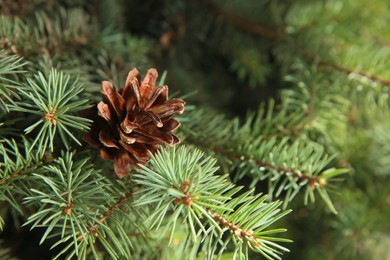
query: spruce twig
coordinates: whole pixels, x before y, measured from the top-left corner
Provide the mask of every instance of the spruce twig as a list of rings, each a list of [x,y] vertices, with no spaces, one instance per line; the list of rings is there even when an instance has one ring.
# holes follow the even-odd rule
[[[266,203],[266,197],[259,194],[252,196],[252,189],[238,196],[234,196],[242,189],[229,182],[225,176],[219,176],[214,173],[217,169],[214,165],[216,161],[210,157],[203,158],[203,153],[196,149],[191,150],[183,145],[177,149],[163,150],[152,156],[150,168],[143,166],[134,177],[134,182],[142,188],[136,193],[140,196],[135,205],[136,207],[149,205],[153,210],[145,223],[150,223],[150,228],[158,228],[162,225],[162,221],[166,220],[166,229],[170,230],[171,240],[175,231],[176,223],[183,218],[187,225],[194,244],[201,238],[202,241],[209,240],[206,244],[209,260],[218,250],[220,255],[226,248],[229,241],[233,241],[236,253],[242,256],[248,253],[248,249],[258,252],[269,259],[280,259],[276,250],[289,251],[275,242],[290,242],[286,239],[264,236],[266,234],[271,234],[286,231],[282,229],[265,230],[270,225],[287,214],[289,211],[279,212],[280,201]],[[222,235],[228,230],[229,234],[227,238]],[[217,249],[218,244],[223,246]]]
[[[326,180],[322,178],[312,175],[298,169],[288,168],[278,165],[274,165],[273,163],[269,162],[259,159],[255,159],[249,155],[249,159],[244,155],[229,151],[221,147],[213,147],[212,150],[217,154],[223,155],[230,159],[234,161],[243,161],[248,160],[255,163],[259,167],[265,167],[272,170],[275,170],[280,173],[285,175],[290,174],[294,178],[296,178],[298,183],[308,181],[310,188],[315,189],[315,185],[316,183],[322,186],[326,185]],[[322,171],[318,174],[320,174],[325,171]]]
[[[215,16],[224,19],[227,23],[232,25],[244,31],[274,40],[278,40],[284,33],[284,27],[274,28],[269,28],[256,24],[251,23],[247,21],[242,18],[235,15],[224,10],[219,9],[216,5],[210,3],[203,0],[197,0],[198,3],[205,7]]]
[[[323,60],[319,57],[309,52],[305,51],[303,51],[303,57],[309,61],[315,64],[319,67],[322,67],[326,69],[348,75],[353,74],[358,75],[371,80],[372,81],[377,82],[381,84],[390,86],[390,79],[386,79],[374,74],[372,74],[362,71],[345,67]],[[296,49],[302,50],[303,48],[301,47],[299,48]]]
[[[108,210],[99,218],[97,222],[102,223],[106,222],[109,217],[113,214],[116,209],[118,209],[133,196],[133,192],[129,192],[126,194],[115,203],[114,205],[110,206]],[[97,236],[98,238],[98,232],[97,234],[96,229],[99,225],[98,223],[94,223],[93,225],[88,226],[88,229],[90,232],[84,232],[84,235],[79,236],[78,241],[85,239],[91,232],[96,238]]]

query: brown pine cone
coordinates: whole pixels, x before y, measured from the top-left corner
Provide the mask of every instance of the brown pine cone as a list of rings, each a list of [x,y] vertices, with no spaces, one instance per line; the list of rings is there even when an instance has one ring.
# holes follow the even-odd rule
[[[92,120],[91,130],[83,136],[83,139],[93,146],[99,149],[103,159],[108,160],[113,159],[115,171],[118,177],[122,178],[130,172],[131,166],[137,167],[137,163],[144,164],[150,160],[149,152],[155,153],[161,145],[171,146],[179,142],[179,138],[171,133],[179,127],[180,123],[171,116],[183,113],[185,102],[180,99],[174,99],[168,100],[168,86],[155,86],[156,81],[158,74],[156,70],[152,68],[147,73],[141,84],[141,76],[137,69],[133,69],[128,75],[124,89],[117,91],[111,82],[105,81],[102,82],[102,90],[103,100],[95,107],[81,111],[80,114]]]

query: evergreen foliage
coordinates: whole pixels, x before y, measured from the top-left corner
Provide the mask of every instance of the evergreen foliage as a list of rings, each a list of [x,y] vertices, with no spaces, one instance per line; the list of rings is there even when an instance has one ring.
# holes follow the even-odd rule
[[[50,0],[14,1],[2,0],[0,4],[0,259],[131,259],[355,259],[389,259],[389,172],[390,162],[389,111],[390,61],[388,19],[388,3],[380,0],[367,1],[359,0],[296,1],[239,0],[155,1],[96,1]],[[134,66],[144,75],[147,68],[156,67],[161,72],[159,85],[168,84],[172,95],[186,100],[185,113],[176,118],[182,123],[177,132],[182,144],[152,153],[149,163],[132,168],[132,172],[121,180],[116,177],[111,161],[103,160],[95,149],[82,140],[83,134],[90,130],[91,122],[77,112],[98,104],[101,81],[106,80],[119,87]]]

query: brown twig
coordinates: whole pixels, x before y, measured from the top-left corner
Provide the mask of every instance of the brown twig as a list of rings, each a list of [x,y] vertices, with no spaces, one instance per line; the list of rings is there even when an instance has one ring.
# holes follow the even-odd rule
[[[376,75],[367,73],[362,71],[360,71],[345,67],[330,63],[330,62],[319,59],[321,58],[309,52],[305,51],[301,51],[302,54],[305,59],[310,62],[317,64],[318,67],[321,67],[329,69],[333,71],[338,72],[349,75],[350,74],[355,74],[369,79],[376,82],[380,83],[384,85],[390,85],[390,79],[385,79]],[[298,49],[302,50],[303,48],[301,46],[297,46],[297,50]]]
[[[385,79],[376,75],[367,73],[362,71],[359,71],[344,67],[328,63],[324,61],[320,61],[318,64],[318,66],[328,68],[334,71],[340,72],[348,75],[351,74],[356,74],[360,76],[364,77],[376,82],[380,83],[384,85],[390,85],[390,81],[389,79]]]
[[[268,28],[255,24],[249,22],[225,10],[218,9],[218,7],[210,3],[203,0],[198,0],[197,2],[206,7],[212,12],[215,16],[220,17],[228,23],[247,32],[265,37],[270,39],[275,40],[279,39],[285,32],[284,27],[281,27],[272,29]],[[373,81],[378,82],[385,85],[390,85],[390,79],[385,79],[379,76],[372,74],[337,65],[324,61],[318,62],[318,66],[323,67],[339,72],[346,74],[354,73],[363,77],[365,77]],[[310,54],[311,55],[305,55],[311,62],[315,61],[314,55]],[[306,30],[307,28],[303,26],[302,30]],[[338,17],[332,17],[332,19],[336,19]]]
[[[218,214],[214,212],[210,209],[206,207],[203,207],[207,212],[211,214],[212,218],[221,226],[219,227],[225,227],[229,229],[231,233],[235,235],[236,237],[250,241],[251,245],[254,247],[258,247],[260,243],[257,243],[258,239],[254,236],[253,235],[253,230],[244,230],[237,225],[234,225],[234,224]],[[196,196],[193,197],[189,190],[191,186],[191,180],[187,180],[181,184],[180,188],[185,195],[183,198],[176,198],[173,203],[176,204],[182,203],[188,207],[191,207]],[[252,242],[252,241],[256,241],[257,242]]]
[[[215,221],[222,227],[225,227],[229,229],[232,234],[239,238],[244,239],[250,242],[253,247],[259,247],[260,245],[260,241],[254,236],[253,235],[253,230],[245,230],[234,224],[223,217],[207,208],[204,209],[209,212],[212,216]]]
[[[212,13],[216,16],[221,18],[226,21],[226,22],[247,32],[258,35],[275,40],[279,38],[284,34],[284,27],[274,28],[267,28],[260,25],[251,23],[225,10],[222,10],[217,7],[209,2],[202,0],[197,0],[197,2],[207,8]]]
[[[314,190],[315,188],[315,184],[317,183],[321,185],[321,186],[325,184],[323,179],[316,176],[308,175],[307,173],[299,171],[300,170],[289,168],[285,168],[280,166],[274,165],[268,162],[261,160],[258,159],[254,161],[257,167],[264,167],[270,169],[275,170],[282,174],[286,175],[291,174],[292,177],[298,179],[298,182],[308,181],[309,187]],[[238,160],[245,160],[245,156],[232,153],[229,153],[228,156],[232,159],[237,161]]]
[[[249,22],[244,19],[226,11],[220,9],[216,6],[210,3],[203,0],[198,0],[197,2],[206,7],[216,16],[221,18],[228,23],[247,32],[265,37],[274,40],[278,39],[285,33],[285,29],[283,27],[272,29],[268,28],[255,24]],[[337,65],[324,61],[317,62],[318,66],[330,69],[347,75],[353,73],[369,79],[373,81],[378,82],[384,85],[390,85],[390,79],[385,79],[379,76],[372,74]],[[307,58],[312,62],[315,61],[315,56],[311,54],[307,55],[303,55]],[[316,24],[304,27],[301,30],[305,30],[315,25]],[[336,20],[337,16],[331,18]]]
[[[22,174],[23,172],[31,170],[40,166],[44,166],[48,164],[50,162],[43,163],[45,162],[39,161],[38,163],[25,167],[21,169],[15,173],[6,177],[1,183],[0,181],[0,186],[2,185],[6,185],[11,179],[16,178],[22,176]]]
[[[308,181],[309,187],[314,190],[317,184],[323,186],[327,184],[325,179],[315,176],[309,175],[305,172],[290,168],[286,168],[279,166],[271,164],[273,163],[268,162],[258,159],[248,158],[251,160],[259,167],[264,167],[270,169],[275,170],[282,174],[286,175],[291,174],[292,177],[298,179],[298,182]],[[224,155],[228,157],[229,159],[235,161],[244,160],[248,159],[244,155],[233,152],[228,152],[225,148],[221,147],[209,147],[201,143],[187,140],[187,142],[191,143],[200,147],[211,150],[215,153]]]
[[[129,200],[129,199],[133,194],[133,192],[131,191],[126,194],[116,203],[107,210],[98,220],[99,223],[102,223],[106,221],[108,217],[112,215],[113,214],[115,209],[119,209],[123,204],[124,203]],[[92,225],[88,227],[88,228],[90,232],[85,232],[84,235],[79,237],[78,240],[83,240],[83,236],[85,238],[90,233],[92,233],[96,238],[98,235],[96,228],[98,227],[98,223],[96,223]]]

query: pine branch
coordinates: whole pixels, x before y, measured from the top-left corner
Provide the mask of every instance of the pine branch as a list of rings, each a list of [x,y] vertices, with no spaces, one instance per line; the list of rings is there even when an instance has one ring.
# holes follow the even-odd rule
[[[9,111],[8,104],[14,104],[14,98],[19,98],[17,89],[22,88],[21,84],[17,81],[15,79],[16,76],[21,74],[25,72],[22,68],[26,65],[26,62],[22,62],[22,58],[15,55],[9,55],[4,51],[0,49],[0,109],[4,109],[5,111]]]
[[[225,156],[231,161],[246,161],[248,160],[256,165],[256,167],[261,168],[261,167],[276,171],[286,175],[288,174],[297,179],[298,183],[304,182],[309,184],[310,188],[315,189],[316,184],[322,186],[326,185],[327,183],[325,179],[317,177],[305,172],[298,169],[289,168],[278,165],[259,159],[255,159],[249,155],[249,158],[241,154],[234,151],[230,151],[223,147],[212,147],[211,149],[213,153]],[[187,141],[187,143],[200,147],[207,150],[210,148],[203,143],[197,142]],[[322,171],[318,174],[321,175]]]
[[[345,67],[323,60],[321,60],[318,56],[313,54],[306,51],[303,51],[303,57],[310,62],[311,62],[317,65],[317,66],[321,67],[337,72],[348,75],[354,74],[366,78],[384,85],[390,86],[390,79],[386,79],[379,76],[362,71]],[[303,48],[302,48],[298,48],[296,49],[303,50]]]
[[[186,137],[185,142],[191,144],[218,155],[220,165],[224,166],[225,171],[234,171],[236,180],[249,176],[252,180],[252,187],[258,182],[268,180],[268,193],[271,197],[284,195],[284,209],[288,204],[301,190],[306,189],[304,193],[305,205],[309,200],[314,203],[314,190],[318,193],[324,200],[332,211],[337,213],[325,189],[330,185],[331,179],[347,171],[343,169],[326,168],[331,160],[325,153],[322,146],[304,138],[297,138],[285,137],[276,135],[274,125],[278,120],[272,115],[272,111],[268,111],[268,115],[264,118],[260,112],[257,116],[250,115],[241,127],[237,119],[230,121],[208,112],[197,111],[194,115],[188,115],[191,119],[182,129]],[[270,132],[275,134],[271,137],[267,136]],[[204,121],[210,122],[206,127]],[[269,122],[268,118],[273,118]]]
[[[2,217],[0,215],[0,231],[2,231],[4,227],[5,222],[4,221]],[[0,205],[3,206],[3,202],[0,202]]]
[[[98,171],[93,169],[86,159],[74,161],[75,154],[67,152],[62,154],[60,158],[55,159],[53,164],[43,167],[42,171],[33,174],[34,178],[30,182],[32,195],[25,199],[27,205],[31,208],[37,209],[35,213],[30,216],[25,224],[32,228],[41,227],[47,228],[40,241],[40,244],[49,237],[57,239],[52,248],[63,245],[62,249],[54,259],[60,258],[64,255],[70,259],[74,257],[83,258],[92,256],[96,259],[100,259],[99,255],[103,252],[109,255],[114,259],[118,259],[122,257],[128,258],[132,256],[133,243],[141,239],[132,237],[131,233],[143,234],[143,226],[139,223],[144,217],[141,210],[136,211],[131,208],[130,198],[132,198],[132,192],[128,192],[127,183],[119,181],[112,183]],[[108,209],[106,205],[111,205]]]
[[[58,240],[52,247],[67,243],[66,247],[56,256],[58,257],[70,250],[68,257],[75,255],[81,257],[87,253],[87,249],[94,250],[94,246],[96,237],[92,236],[83,236],[90,231],[89,227],[94,223],[99,223],[99,228],[95,229],[100,242],[102,242],[110,255],[116,255],[115,250],[121,254],[127,255],[125,248],[129,247],[126,241],[120,241],[113,232],[111,228],[100,222],[98,217],[99,213],[105,211],[105,205],[111,201],[111,195],[109,191],[109,184],[103,175],[84,160],[74,161],[74,153],[63,153],[62,157],[55,159],[53,163],[47,166],[33,174],[34,178],[30,180],[32,195],[24,199],[29,207],[37,209],[35,213],[30,216],[24,225],[29,225],[31,229],[38,227],[45,227],[46,229],[40,241],[41,244],[49,237],[54,237]],[[81,235],[83,239],[78,239]]]
[[[280,27],[281,28],[272,28],[272,29],[261,26],[262,25],[253,24],[240,17],[219,8],[215,5],[209,2],[202,0],[197,0],[197,4],[198,3],[208,9],[215,17],[219,17],[228,23],[240,29],[249,33],[257,35],[268,38],[272,40],[278,40],[284,33],[284,28]]]
[[[31,174],[38,169],[49,163],[49,161],[45,161],[42,151],[31,152],[31,146],[27,140],[23,138],[23,150],[21,151],[15,140],[5,140],[4,144],[0,142],[0,201],[6,201],[14,207],[18,212],[22,213],[20,206],[15,197],[16,194],[26,194],[26,187],[20,181],[29,177],[31,177]]]
[[[176,224],[182,217],[186,222],[193,241],[195,245],[201,233],[205,237],[201,240],[210,239],[215,242],[206,243],[209,260],[217,250],[217,244],[224,245],[219,249],[219,255],[225,250],[229,241],[233,241],[235,246],[235,252],[241,256],[247,254],[248,249],[259,252],[268,258],[280,259],[276,253],[276,248],[284,251],[288,250],[272,241],[289,242],[285,239],[262,236],[262,230],[288,213],[288,211],[280,213],[278,207],[281,203],[277,202],[265,203],[266,197],[259,194],[254,196],[249,195],[252,191],[247,192],[237,198],[232,198],[241,188],[227,181],[226,176],[215,175],[215,160],[209,157],[203,159],[203,154],[197,149],[191,150],[183,146],[178,149],[163,150],[152,156],[150,168],[143,166],[134,177],[134,182],[142,187],[134,194],[139,197],[135,203],[136,207],[149,205],[154,210],[146,220],[150,228],[159,228],[163,220],[167,223],[165,228],[171,232],[170,241],[175,231]],[[282,229],[264,231],[268,234],[282,232]],[[230,234],[226,240],[222,236],[227,229]],[[228,222],[232,223],[231,228],[227,228]]]
[[[11,52],[20,54],[25,57],[36,56],[45,56],[50,57],[56,54],[61,54],[68,51],[70,47],[76,49],[80,49],[86,47],[89,40],[93,40],[93,36],[98,34],[93,32],[97,32],[96,22],[86,12],[79,8],[75,8],[67,10],[63,8],[58,8],[57,12],[36,12],[35,19],[20,19],[16,17],[12,17],[0,15],[0,22],[2,26],[0,29],[0,48],[10,49]],[[31,24],[35,24],[34,28]]]
[[[98,223],[102,223],[106,222],[109,217],[113,214],[114,214],[114,211],[121,208],[121,206],[131,198],[133,194],[133,192],[128,192],[126,195],[121,198],[120,198],[118,202],[117,202],[113,205],[104,213],[103,212],[102,216],[96,221],[99,222],[92,225],[91,224],[88,228],[89,232],[85,232],[84,235],[79,237],[78,240],[82,240],[85,239],[91,232],[96,238],[98,235],[98,233],[96,231],[99,225]]]
[[[35,76],[35,80],[27,79],[28,83],[25,90],[20,90],[23,100],[10,107],[12,110],[31,114],[38,116],[38,121],[25,129],[26,135],[34,131],[38,132],[32,145],[33,147],[36,143],[39,150],[45,150],[47,146],[53,152],[55,138],[58,132],[59,138],[66,147],[69,147],[69,139],[70,139],[81,145],[71,129],[82,131],[89,129],[87,125],[92,121],[75,115],[77,112],[88,107],[88,100],[79,97],[83,89],[78,85],[77,81],[71,82],[70,76],[53,69],[50,73],[46,76],[40,72]]]

